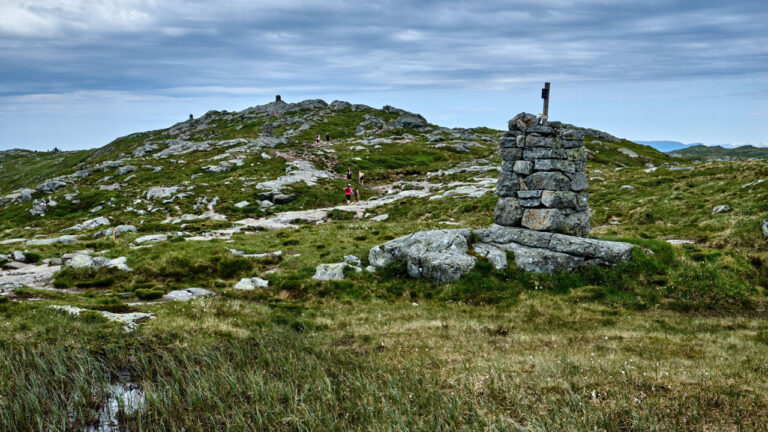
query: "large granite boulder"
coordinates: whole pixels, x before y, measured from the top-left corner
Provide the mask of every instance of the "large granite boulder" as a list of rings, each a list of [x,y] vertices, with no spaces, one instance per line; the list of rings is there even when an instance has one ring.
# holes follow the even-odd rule
[[[471,229],[457,229],[455,230],[439,230],[420,232],[395,239],[371,249],[369,253],[369,263],[375,267],[382,267],[394,261],[401,261],[406,263],[408,274],[413,277],[423,277],[441,283],[455,281],[475,267],[476,258],[468,254]]]
[[[522,270],[540,273],[550,273],[563,272],[590,265],[614,265],[630,260],[634,245],[618,242],[605,241],[574,236],[498,225],[494,225],[488,228],[475,230],[465,229],[428,231],[407,235],[372,248],[369,254],[369,263],[375,267],[383,267],[394,261],[404,262],[411,277],[423,277],[439,283],[452,282],[474,269],[476,258],[470,254],[470,246],[475,254],[487,258],[497,270],[504,270],[507,266],[507,252],[513,252],[516,266]],[[478,241],[469,245],[472,238]]]

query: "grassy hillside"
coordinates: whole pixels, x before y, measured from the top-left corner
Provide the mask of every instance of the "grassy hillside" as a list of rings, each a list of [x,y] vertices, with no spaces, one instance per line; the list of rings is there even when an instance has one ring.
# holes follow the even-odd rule
[[[395,108],[307,101],[297,104],[269,104],[235,113],[219,111],[160,130],[124,136],[97,150],[68,153],[0,153],[0,241],[79,235],[75,244],[32,245],[19,241],[0,245],[0,255],[19,250],[38,263],[90,248],[92,256],[125,257],[132,271],[65,267],[54,275],[51,289],[9,288],[0,299],[0,430],[80,430],[98,424],[113,384],[130,381],[144,395],[138,409],[121,404],[116,419],[127,430],[703,430],[766,430],[768,329],[765,312],[768,283],[768,241],[760,231],[768,212],[768,161],[690,163],[629,141],[587,138],[592,237],[626,241],[641,246],[630,263],[550,275],[494,270],[486,259],[459,281],[441,285],[410,278],[398,264],[373,272],[349,272],[339,281],[314,281],[315,266],[355,255],[366,265],[369,250],[380,243],[421,230],[490,226],[497,197],[492,193],[500,164],[497,129],[447,129]],[[321,175],[312,186],[301,180],[278,189],[294,199],[267,206],[259,196],[272,188],[258,186],[304,172],[296,163],[308,163]],[[367,173],[361,196],[374,201],[342,208],[346,168]],[[14,191],[89,169],[88,177],[62,177],[63,187],[52,193],[36,192],[31,202],[12,197]],[[96,312],[148,312],[155,315],[131,333]],[[154,300],[171,289],[206,288],[218,295],[185,303]],[[243,277],[262,277],[270,284],[247,292],[232,288]],[[93,234],[119,224],[134,224],[138,231],[96,238]],[[60,232],[66,228],[102,215],[110,225]],[[235,222],[272,219],[292,224],[277,230]],[[168,240],[135,248],[138,237],[167,233]],[[169,198],[147,198],[150,187],[175,187]],[[70,305],[90,310],[74,318],[50,305]],[[54,202],[42,217],[30,214],[34,201]],[[331,134],[331,143],[316,145],[313,136]],[[733,211],[712,215],[713,206],[728,204]],[[266,123],[272,124],[275,138],[262,138]],[[686,240],[686,245],[671,245],[666,240]],[[210,170],[227,162],[224,173]]]

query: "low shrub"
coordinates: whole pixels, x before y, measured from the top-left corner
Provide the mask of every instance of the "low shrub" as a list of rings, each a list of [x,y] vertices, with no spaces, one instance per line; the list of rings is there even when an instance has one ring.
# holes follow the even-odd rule
[[[329,214],[330,218],[334,220],[353,220],[356,214],[354,212],[341,210],[337,209],[333,209]]]
[[[152,300],[160,298],[164,295],[164,291],[157,289],[138,289],[134,291],[136,297],[142,300]]]
[[[231,258],[223,258],[219,260],[217,265],[218,269],[218,274],[223,278],[229,279],[243,274],[252,270],[253,268],[253,262],[247,258],[239,257],[235,257]]]
[[[30,263],[38,263],[42,260],[42,256],[39,254],[32,252],[24,252],[25,260],[25,262]]]

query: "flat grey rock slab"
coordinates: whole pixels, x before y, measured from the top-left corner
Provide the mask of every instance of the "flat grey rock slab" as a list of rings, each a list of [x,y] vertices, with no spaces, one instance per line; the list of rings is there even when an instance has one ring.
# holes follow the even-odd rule
[[[77,236],[71,235],[67,235],[54,238],[31,239],[25,243],[29,246],[36,246],[58,244],[71,244],[77,242]]]
[[[74,316],[79,316],[82,312],[86,312],[88,311],[97,313],[109,320],[123,324],[123,328],[126,332],[130,332],[136,329],[140,323],[156,317],[153,314],[136,312],[130,313],[115,313],[104,311],[97,311],[65,305],[51,305],[50,308],[63,311]]]
[[[168,240],[168,236],[165,234],[158,234],[154,235],[149,235],[140,237],[134,240],[134,244],[139,245],[146,243],[151,243],[160,242]]]
[[[193,287],[181,290],[176,290],[166,293],[163,297],[163,299],[171,301],[187,301],[201,297],[215,296],[217,294],[212,291],[206,289]]]

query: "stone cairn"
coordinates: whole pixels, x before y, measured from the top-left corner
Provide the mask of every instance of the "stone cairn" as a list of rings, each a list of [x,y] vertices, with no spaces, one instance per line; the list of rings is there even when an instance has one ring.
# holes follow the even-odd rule
[[[586,151],[583,140],[583,131],[565,128],[562,123],[541,121],[534,114],[520,113],[509,121],[509,128],[500,141],[502,165],[496,191],[499,198],[495,212],[495,223],[502,226],[523,227],[533,230],[555,232],[584,237],[590,232],[590,213],[588,205],[586,167]]]

